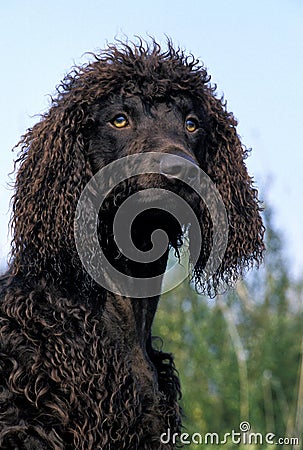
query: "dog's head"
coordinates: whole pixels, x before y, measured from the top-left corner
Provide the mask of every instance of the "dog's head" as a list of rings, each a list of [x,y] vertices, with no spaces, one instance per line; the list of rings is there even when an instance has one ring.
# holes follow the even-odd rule
[[[139,191],[158,189],[140,197],[140,202],[147,207],[134,222],[134,242],[144,249],[144,243],[139,239],[143,232],[152,232],[160,226],[167,232],[172,245],[178,247],[182,239],[182,224],[169,216],[165,209],[166,196],[160,208],[161,190],[174,193],[169,202],[178,204],[178,196],[188,203],[198,220],[201,239],[193,273],[197,286],[210,292],[212,288],[216,291],[219,284],[233,282],[244,270],[261,261],[264,248],[263,239],[264,232],[256,190],[245,166],[246,150],[242,145],[236,131],[237,122],[231,113],[227,112],[224,103],[216,95],[206,71],[192,56],[188,57],[181,50],[175,50],[169,41],[167,50],[163,52],[154,41],[150,47],[140,41],[138,45],[114,45],[95,56],[95,60],[86,66],[74,69],[63,81],[49,111],[21,140],[20,168],[17,175],[13,209],[14,240],[12,254],[15,273],[27,271],[61,273],[69,258],[71,267],[75,263],[74,216],[81,193],[93,175],[114,162],[131,157],[134,167],[128,165],[129,178],[119,181],[103,206],[104,218],[108,212],[104,205],[120,207],[125,199]],[[217,219],[227,223],[226,244],[215,271],[206,280],[204,274],[207,261],[212,251],[215,226],[212,208],[197,187],[199,183],[207,184],[209,179],[213,184],[226,216],[218,214]],[[137,155],[149,155],[155,153],[156,169],[149,172],[150,159],[140,159],[140,170],[136,172]],[[190,240],[195,243],[195,231]],[[99,218],[102,223],[102,210]]]

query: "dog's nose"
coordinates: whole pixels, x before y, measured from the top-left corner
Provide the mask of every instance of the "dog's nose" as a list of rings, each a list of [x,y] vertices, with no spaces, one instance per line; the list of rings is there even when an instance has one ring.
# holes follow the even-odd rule
[[[199,168],[196,162],[190,157],[186,155],[182,156],[176,155],[170,153],[162,156],[160,163],[160,168],[161,174],[165,175],[167,178],[171,178],[180,179],[189,183],[196,181],[199,176]]]

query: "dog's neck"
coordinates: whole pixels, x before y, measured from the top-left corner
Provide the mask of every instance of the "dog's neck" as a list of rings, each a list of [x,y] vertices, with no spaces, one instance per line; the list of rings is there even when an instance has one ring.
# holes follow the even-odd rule
[[[156,295],[151,297],[131,297],[107,291],[104,314],[108,316],[112,322],[114,321],[112,331],[109,329],[109,334],[115,333],[117,329],[120,337],[123,329],[123,335],[127,337],[129,344],[138,344],[144,349],[150,336],[153,321],[159,300],[160,295]],[[154,289],[161,293],[162,276],[159,276],[159,272],[164,274],[167,263],[168,255],[168,250],[154,265],[147,266],[129,261],[126,266],[123,262],[123,267],[127,267],[127,274],[130,279],[139,278],[146,278],[146,283],[152,283]]]
[[[107,291],[102,317],[103,322],[106,329],[106,334],[119,349],[123,353],[124,357],[130,361],[134,376],[140,380],[140,384],[146,393],[154,390],[158,382],[158,377],[152,359],[152,336],[151,331],[160,296],[140,298],[133,298],[112,293]],[[128,276],[138,277],[147,275],[143,266],[139,275],[137,265],[134,267],[131,262],[127,267]],[[155,276],[158,272],[160,265],[165,272],[167,261],[167,253],[158,261],[157,268],[154,274],[148,271],[149,278]],[[161,289],[161,282],[159,277],[159,293]]]

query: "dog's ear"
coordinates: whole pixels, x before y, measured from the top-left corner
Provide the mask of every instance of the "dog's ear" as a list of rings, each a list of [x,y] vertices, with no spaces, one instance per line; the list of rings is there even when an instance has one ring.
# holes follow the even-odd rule
[[[224,203],[228,225],[227,246],[220,265],[207,281],[203,277],[203,272],[213,244],[213,226],[209,211],[205,206],[201,208],[201,215],[202,247],[200,257],[195,268],[195,277],[198,287],[212,295],[219,291],[222,284],[231,284],[248,269],[254,265],[258,266],[261,261],[265,247],[263,239],[265,229],[260,214],[261,210],[257,191],[253,185],[253,180],[248,174],[245,161],[248,152],[242,144],[236,130],[237,121],[232,114],[227,112],[223,102],[214,96],[212,88],[208,92],[205,108],[207,117],[205,138],[203,148],[200,152],[200,164],[202,168],[214,183]]]
[[[73,235],[73,223],[77,202],[84,187],[91,176],[90,166],[85,157],[84,146],[84,140],[82,132],[85,114],[84,107],[71,104],[67,107],[62,104],[53,106],[45,116],[31,129],[23,136],[17,147],[21,148],[20,154],[16,164],[18,168],[13,199],[13,204],[11,224],[13,229],[12,256],[13,273],[33,274],[38,276],[45,271],[62,271],[62,265],[68,266],[70,257],[65,251],[74,248]]]

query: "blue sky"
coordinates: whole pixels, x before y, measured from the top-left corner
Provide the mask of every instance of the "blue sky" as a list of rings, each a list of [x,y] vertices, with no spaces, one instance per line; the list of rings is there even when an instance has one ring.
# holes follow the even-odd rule
[[[287,243],[289,264],[296,275],[303,274],[303,210],[302,206],[303,130],[302,106],[303,102],[303,2],[299,0],[220,0],[164,1],[156,0],[146,3],[141,1],[113,2],[101,0],[72,0],[45,2],[38,0],[13,0],[2,3],[0,11],[0,55],[1,59],[0,82],[1,89],[0,128],[1,149],[0,154],[0,262],[4,261],[9,250],[7,227],[9,215],[9,202],[12,192],[8,187],[8,173],[12,171],[14,155],[11,149],[24,131],[38,120],[37,114],[44,112],[49,106],[49,94],[54,93],[55,87],[74,63],[82,64],[89,58],[83,54],[88,51],[96,51],[118,37],[140,35],[144,37],[151,35],[161,42],[165,42],[165,35],[170,36],[174,43],[191,52],[204,62],[218,88],[219,95],[224,93],[228,106],[239,120],[239,132],[244,143],[253,150],[247,162],[249,170],[254,176],[262,197],[274,208],[276,225],[283,233]]]

